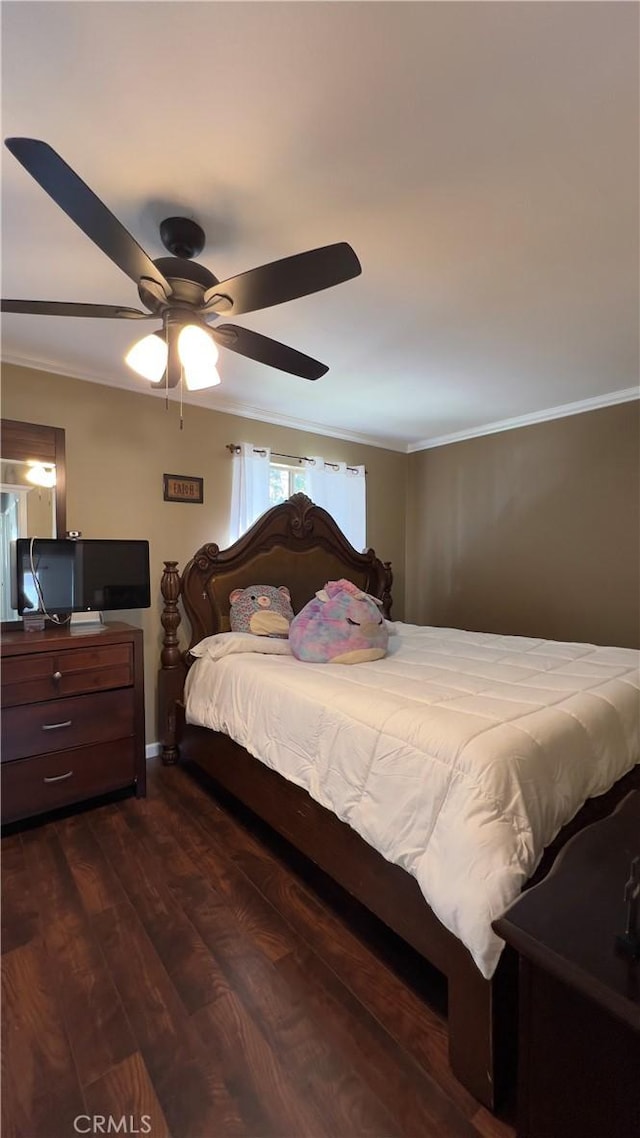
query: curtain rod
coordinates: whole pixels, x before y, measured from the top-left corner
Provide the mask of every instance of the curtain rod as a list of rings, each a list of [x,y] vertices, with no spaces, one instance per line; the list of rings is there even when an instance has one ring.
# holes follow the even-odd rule
[[[271,451],[272,457],[277,457],[294,460],[294,461],[315,463],[315,459],[305,456],[297,456]],[[233,454],[241,453],[241,448],[239,444],[227,444],[226,448]],[[253,447],[253,453],[264,455],[268,452],[263,448]],[[334,469],[338,469],[339,465],[338,463],[325,462],[324,465]],[[347,465],[346,469],[352,471],[357,471],[357,467]]]

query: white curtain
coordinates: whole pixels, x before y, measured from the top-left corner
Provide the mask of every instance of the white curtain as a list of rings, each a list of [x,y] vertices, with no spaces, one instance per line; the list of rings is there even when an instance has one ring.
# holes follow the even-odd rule
[[[366,547],[366,482],[364,466],[349,467],[343,462],[335,464],[326,463],[322,457],[315,456],[306,462],[306,483],[308,495],[315,504],[322,507],[331,515],[350,543],[357,551],[364,551]]]
[[[252,444],[242,443],[232,457],[232,493],[229,538],[230,543],[235,542],[270,505],[269,496],[269,477],[271,453],[270,448],[261,447],[255,450]]]

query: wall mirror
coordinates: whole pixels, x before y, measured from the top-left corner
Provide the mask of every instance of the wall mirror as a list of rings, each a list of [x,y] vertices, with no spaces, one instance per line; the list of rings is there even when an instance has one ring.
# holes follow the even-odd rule
[[[11,590],[12,566],[11,562],[12,542],[19,537],[49,537],[64,536],[66,529],[66,495],[65,430],[61,428],[2,419],[0,423],[0,557],[1,561],[0,596],[0,621],[5,625],[19,620],[17,611],[12,607]]]

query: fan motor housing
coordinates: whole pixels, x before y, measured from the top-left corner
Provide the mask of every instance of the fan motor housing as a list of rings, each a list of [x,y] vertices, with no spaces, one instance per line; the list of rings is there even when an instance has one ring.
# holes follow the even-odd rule
[[[160,299],[146,287],[144,278],[140,283],[138,291],[142,301],[152,312],[160,312],[176,301],[195,308],[202,307],[204,294],[213,286],[218,283],[218,279],[205,267],[193,261],[184,258],[170,257],[164,257],[153,260],[155,265],[171,286],[172,294],[168,301]]]

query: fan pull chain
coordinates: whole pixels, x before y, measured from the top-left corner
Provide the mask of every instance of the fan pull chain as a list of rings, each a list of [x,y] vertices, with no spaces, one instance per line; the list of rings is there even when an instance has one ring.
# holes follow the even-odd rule
[[[180,389],[180,430],[183,430],[183,394],[184,372],[184,367],[181,362]]]
[[[165,336],[167,351],[167,363],[165,371],[165,410],[169,411],[169,400],[168,396],[169,384],[169,328],[168,321],[165,321]]]

